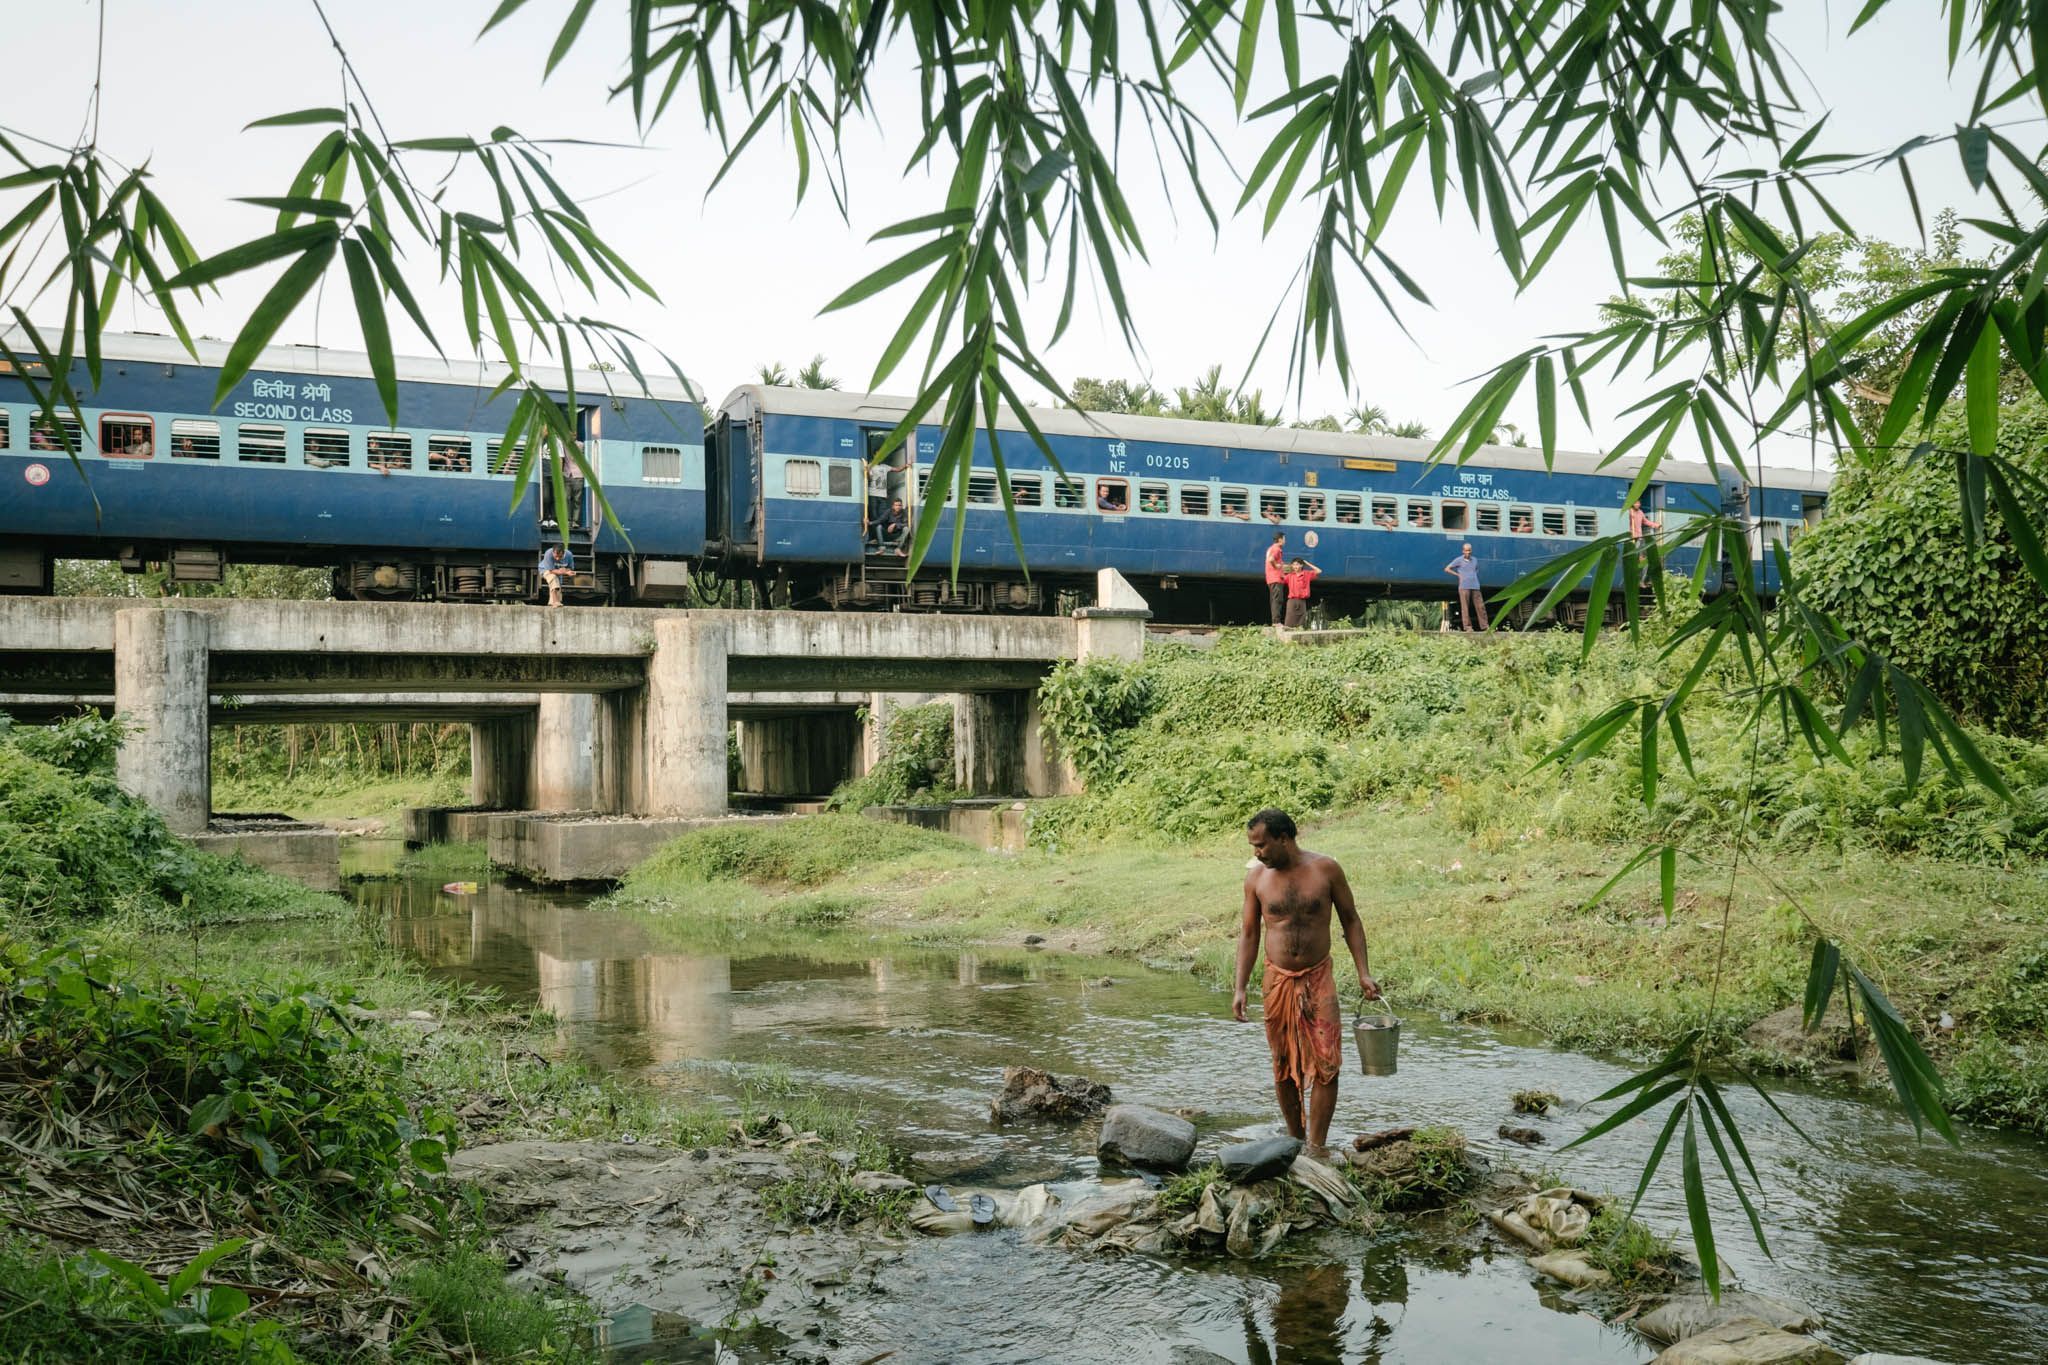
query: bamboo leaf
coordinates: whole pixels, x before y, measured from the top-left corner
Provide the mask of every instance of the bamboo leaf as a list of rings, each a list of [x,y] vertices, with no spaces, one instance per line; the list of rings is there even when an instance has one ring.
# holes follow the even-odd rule
[[[330,107],[312,107],[260,119],[244,125],[244,132],[260,128],[345,123],[346,115],[342,109]]]
[[[344,259],[372,372],[389,424],[396,426],[398,419],[398,391],[392,343],[376,272],[363,245],[358,240],[346,239],[342,245]]]
[[[1693,1117],[1688,1106],[1682,1153],[1682,1176],[1689,1221],[1704,1283],[1710,1296],[1718,1300],[1720,1292],[1720,1276],[1709,1207],[1706,1202]]]
[[[213,402],[218,405],[247,374],[262,349],[322,275],[336,252],[336,239],[331,225],[320,225],[326,228],[326,235],[291,264],[256,306],[221,366]]]
[[[1803,1028],[1810,1033],[1820,1023],[1833,990],[1840,958],[1839,948],[1826,938],[1818,938],[1815,943],[1806,983],[1802,1011]]]

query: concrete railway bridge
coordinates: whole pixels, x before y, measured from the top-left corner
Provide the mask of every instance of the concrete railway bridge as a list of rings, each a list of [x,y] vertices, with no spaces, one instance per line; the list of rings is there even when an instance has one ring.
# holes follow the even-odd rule
[[[332,720],[462,720],[472,727],[472,802],[483,807],[700,819],[728,812],[728,732],[737,721],[747,787],[773,793],[814,793],[866,768],[892,706],[943,694],[955,697],[956,782],[971,793],[1011,797],[1073,791],[1074,778],[1039,725],[1035,689],[1058,660],[1140,657],[1149,611],[1117,573],[1102,572],[1097,604],[1065,618],[527,607],[193,599],[0,598],[0,707],[28,721],[89,704],[118,711],[134,727],[116,762],[122,788],[153,805],[176,832],[203,834],[211,817],[210,726]]]

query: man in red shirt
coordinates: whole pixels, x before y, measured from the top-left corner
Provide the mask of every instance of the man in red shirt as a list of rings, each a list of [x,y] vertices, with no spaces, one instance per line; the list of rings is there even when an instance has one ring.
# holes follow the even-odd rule
[[[1284,562],[1285,532],[1275,534],[1264,559],[1265,580],[1268,587],[1270,622],[1275,627],[1282,625],[1287,598]]]
[[[1321,573],[1318,568],[1302,558],[1296,558],[1291,563],[1289,570],[1284,577],[1287,595],[1285,614],[1285,626],[1289,629],[1299,629],[1305,626],[1312,579]]]

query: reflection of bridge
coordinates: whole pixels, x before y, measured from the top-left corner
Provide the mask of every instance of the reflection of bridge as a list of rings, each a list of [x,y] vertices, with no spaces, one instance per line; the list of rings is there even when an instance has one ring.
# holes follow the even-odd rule
[[[768,956],[743,959],[737,966],[725,955],[678,952],[662,947],[633,916],[556,908],[503,884],[488,884],[461,905],[433,896],[425,904],[375,904],[378,889],[406,899],[423,889],[416,883],[379,883],[370,887],[366,903],[387,913],[391,944],[427,965],[519,996],[527,993],[569,1025],[600,1025],[600,1033],[580,1043],[608,1066],[639,1067],[729,1055],[732,1034],[855,1024],[887,1029],[905,1009],[921,1023],[928,1005],[920,992],[892,1000],[895,977],[889,962],[879,959],[831,964]],[[843,981],[844,989],[781,991],[776,987],[825,978]],[[963,985],[978,979],[978,960],[963,954],[955,974]]]
[[[720,815],[727,807],[727,734],[735,719],[757,726],[757,765],[815,785],[825,766],[844,766],[856,742],[850,700],[872,693],[956,693],[959,774],[968,790],[1009,796],[1053,787],[1061,766],[1039,737],[1034,688],[1057,660],[1100,656],[1136,658],[1143,648],[1144,604],[1115,574],[1104,572],[1100,605],[1064,618],[504,607],[189,599],[140,606],[131,599],[0,598],[0,690],[30,703],[108,696],[135,728],[119,755],[121,785],[155,805],[175,830],[200,831],[209,817],[208,728],[242,697],[262,699],[246,718],[311,714],[315,697],[334,701],[333,715],[388,720],[431,713],[472,723],[473,797],[479,805],[685,816]]]

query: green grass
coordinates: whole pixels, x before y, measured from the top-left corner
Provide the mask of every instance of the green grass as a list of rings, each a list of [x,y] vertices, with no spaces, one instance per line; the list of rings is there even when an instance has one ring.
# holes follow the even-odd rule
[[[307,776],[289,782],[274,774],[247,779],[220,777],[213,783],[213,806],[221,812],[279,812],[309,822],[374,821],[390,832],[396,832],[405,808],[421,806],[461,805],[468,801],[468,779],[462,774],[446,773],[360,779]]]
[[[471,878],[491,872],[487,844],[475,842],[430,844],[404,853],[395,862],[389,875],[398,877],[419,876],[466,876]]]
[[[396,1278],[397,1290],[411,1300],[423,1320],[433,1325],[444,1340],[467,1356],[494,1361],[545,1359],[564,1362],[594,1362],[600,1359],[591,1332],[595,1317],[586,1302],[570,1297],[546,1297],[508,1285],[501,1259],[491,1257],[473,1245],[459,1245],[431,1260],[419,1262]]]

